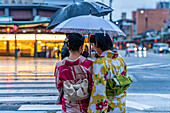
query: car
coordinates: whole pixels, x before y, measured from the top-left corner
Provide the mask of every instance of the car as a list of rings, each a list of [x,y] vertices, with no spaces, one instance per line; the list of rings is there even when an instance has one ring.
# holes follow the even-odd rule
[[[154,53],[168,53],[168,47],[166,43],[154,43],[153,45],[153,49]]]
[[[168,51],[170,54],[170,48],[169,46]]]
[[[133,47],[134,46],[129,46],[127,49],[129,53],[133,53],[137,51],[137,48]]]

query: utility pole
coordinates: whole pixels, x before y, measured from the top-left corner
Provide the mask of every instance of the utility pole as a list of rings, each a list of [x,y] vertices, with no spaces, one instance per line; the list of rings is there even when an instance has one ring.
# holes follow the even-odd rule
[[[73,0],[73,3],[75,3],[75,0]]]
[[[109,7],[113,8],[112,7],[112,4],[113,0],[110,0]],[[112,21],[112,11],[110,14],[110,21]]]
[[[170,28],[170,0],[169,1],[169,17],[168,28],[168,32]]]

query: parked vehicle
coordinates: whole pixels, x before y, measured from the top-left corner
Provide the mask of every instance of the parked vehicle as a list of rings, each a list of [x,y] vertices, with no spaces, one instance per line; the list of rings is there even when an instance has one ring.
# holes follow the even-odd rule
[[[166,43],[154,43],[153,45],[153,49],[154,53],[167,53],[168,51],[168,47]]]
[[[170,48],[169,46],[168,51],[170,54]]]

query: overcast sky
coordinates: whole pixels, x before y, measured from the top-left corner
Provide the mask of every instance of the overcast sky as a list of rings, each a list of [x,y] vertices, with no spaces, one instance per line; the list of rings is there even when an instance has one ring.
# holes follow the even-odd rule
[[[132,10],[133,11],[134,11],[139,8],[156,8],[156,3],[160,1],[169,1],[167,0],[113,0],[113,4],[112,8],[114,9],[113,14],[113,19],[114,21],[119,19],[121,18],[121,14],[122,12],[126,12],[127,14],[127,18],[130,19],[131,19]],[[101,1],[99,2],[104,1],[105,3],[105,4],[109,5],[109,0],[84,0],[87,1]]]

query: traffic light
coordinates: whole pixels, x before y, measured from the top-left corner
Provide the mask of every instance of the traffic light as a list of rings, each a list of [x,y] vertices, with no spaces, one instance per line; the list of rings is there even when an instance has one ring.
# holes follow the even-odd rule
[[[6,30],[7,33],[10,33],[11,32],[11,28],[7,27]]]

